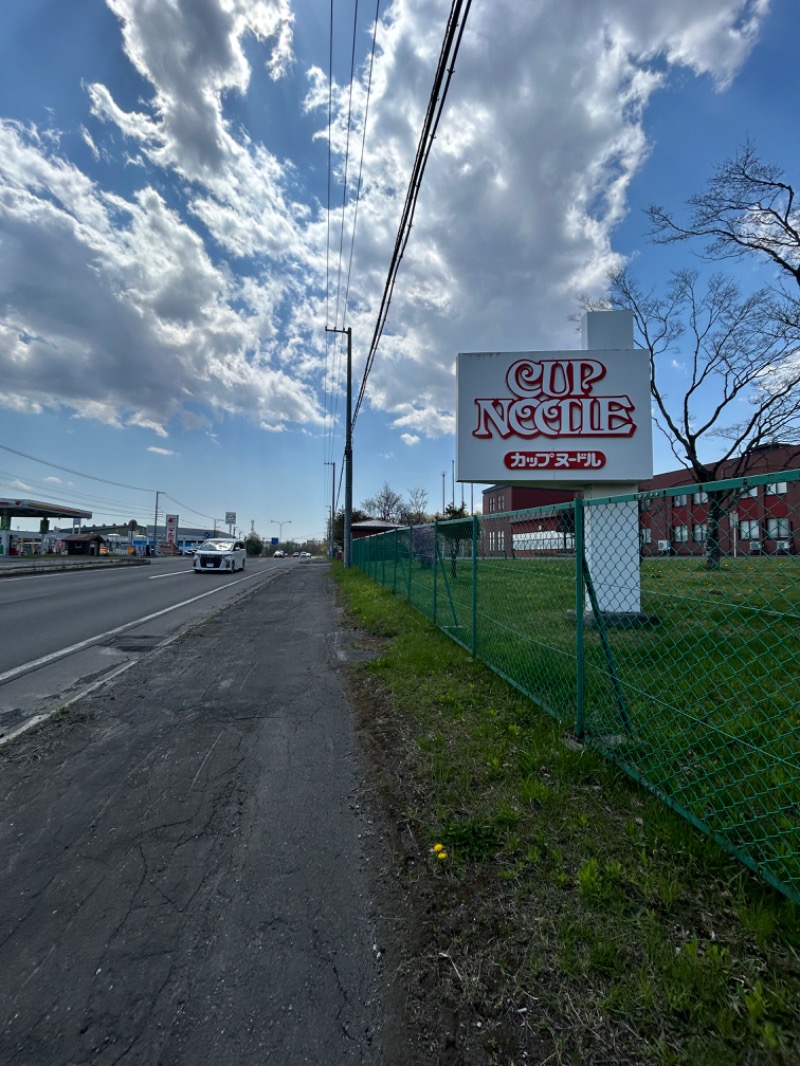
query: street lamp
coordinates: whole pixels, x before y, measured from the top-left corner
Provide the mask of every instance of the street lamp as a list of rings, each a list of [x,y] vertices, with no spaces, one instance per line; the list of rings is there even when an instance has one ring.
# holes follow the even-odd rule
[[[283,543],[283,536],[282,531],[283,525],[287,524],[291,524],[291,520],[278,521],[276,520],[271,520],[272,524],[279,524],[279,543]]]

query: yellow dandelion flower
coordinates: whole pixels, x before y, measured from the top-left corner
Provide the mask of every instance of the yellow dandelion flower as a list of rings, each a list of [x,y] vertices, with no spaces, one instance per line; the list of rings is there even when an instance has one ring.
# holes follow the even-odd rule
[[[446,859],[447,855],[446,851],[442,850],[441,850],[436,853],[436,855],[437,859],[442,860]]]
[[[435,845],[434,843],[433,849],[434,853],[438,854],[444,850],[444,846],[440,843],[436,843]]]

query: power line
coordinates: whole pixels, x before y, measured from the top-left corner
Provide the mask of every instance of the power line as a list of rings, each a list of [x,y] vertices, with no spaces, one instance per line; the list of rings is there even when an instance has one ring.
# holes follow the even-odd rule
[[[358,0],[355,0],[353,26],[348,104],[343,181],[342,208],[339,249],[339,259],[337,273],[337,292],[334,322],[334,327],[338,326],[338,317],[341,288],[344,237],[346,214],[350,138],[352,119],[352,105],[353,85],[355,73],[355,58],[358,10]]]
[[[353,223],[347,276],[345,291],[343,317],[343,326],[346,319],[350,282],[354,253],[354,247],[362,182],[366,135],[376,45],[379,16],[380,0],[376,0],[375,19],[373,25],[372,43],[369,66],[362,132],[362,137],[358,178],[356,189]]]
[[[0,444],[0,449],[4,450],[16,455],[52,468],[60,470],[64,472],[70,473],[76,476],[135,491],[151,493],[156,491],[150,488],[144,488],[125,484],[107,479],[94,475],[86,474],[64,466],[36,457],[2,444]]]
[[[376,0],[375,17],[372,28],[372,41],[365,98],[358,175],[354,197],[349,198],[353,208],[353,218],[347,274],[343,301],[342,325],[346,319],[363,172],[366,134],[380,12],[380,0]],[[346,211],[348,204],[348,182],[352,121],[358,12],[358,0],[356,0],[354,12],[351,54],[344,178],[337,278],[337,290],[334,325],[338,327],[341,296]],[[325,410],[328,417],[325,454],[328,460],[333,453],[333,440],[344,360],[342,344],[337,350],[335,340],[328,337],[326,333],[325,390]],[[332,133],[332,109],[333,67],[331,50],[329,75],[328,158],[328,245],[326,251],[326,321],[329,321],[330,282],[330,191],[332,171],[331,155]],[[329,367],[331,344],[337,356]],[[331,22],[331,43],[333,30]]]
[[[152,493],[156,490],[133,486],[78,471],[28,454],[0,443],[0,449],[41,464],[80,477],[121,488],[137,491]],[[99,497],[94,497],[90,494],[82,494],[66,489],[59,489],[59,494],[87,500],[95,506],[109,514],[130,512],[130,508],[117,501],[106,501]],[[212,516],[199,511],[183,503],[170,494],[164,492],[159,494],[170,499],[188,512],[213,521],[217,520]],[[17,480],[27,480],[15,475]]]
[[[384,328],[400,263],[409,239],[422,180],[444,106],[472,0],[454,0],[450,12],[427,110],[408,187],[398,232],[378,315],[352,420],[354,426],[363,401],[367,381]]]

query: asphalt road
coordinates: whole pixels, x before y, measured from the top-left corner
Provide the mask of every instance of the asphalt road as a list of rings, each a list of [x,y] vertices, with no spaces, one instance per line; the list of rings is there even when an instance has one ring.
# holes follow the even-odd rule
[[[212,598],[224,602],[226,588],[257,577],[275,568],[298,562],[257,558],[247,559],[247,569],[235,573],[193,574],[191,558],[165,558],[151,561],[149,565],[103,570],[85,570],[9,576],[6,568],[0,586],[0,614],[11,622],[0,645],[0,675],[21,664],[55,652],[62,648],[106,633],[124,624],[153,615],[212,591]]]
[[[161,647],[45,725],[0,749],[0,1059],[3,1066],[114,1066],[249,1066],[253,1064],[385,1064],[406,1062],[402,1025],[391,1008],[392,971],[382,956],[386,915],[376,894],[379,841],[362,805],[362,770],[356,751],[350,710],[336,668],[344,641],[325,563],[294,566],[165,647]]]
[[[53,710],[90,684],[131,663],[138,655],[237,598],[257,583],[272,581],[283,569],[300,566],[300,560],[248,559],[245,571],[193,575],[190,558],[166,559],[128,568],[22,574],[7,560],[0,569],[0,615],[3,619],[3,635],[0,644],[0,744],[29,721]]]

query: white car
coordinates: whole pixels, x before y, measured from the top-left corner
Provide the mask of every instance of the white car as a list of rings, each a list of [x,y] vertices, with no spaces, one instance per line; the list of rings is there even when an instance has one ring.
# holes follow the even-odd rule
[[[219,572],[224,571],[233,572],[239,569],[244,569],[246,564],[246,548],[244,542],[233,538],[216,537],[205,541],[198,547],[194,554],[193,569],[195,573],[211,571]]]

